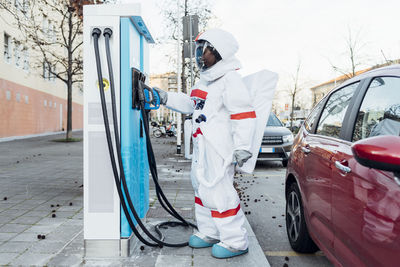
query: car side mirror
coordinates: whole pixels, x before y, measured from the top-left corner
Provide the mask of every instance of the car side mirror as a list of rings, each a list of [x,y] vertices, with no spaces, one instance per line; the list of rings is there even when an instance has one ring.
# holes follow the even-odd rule
[[[398,136],[384,135],[386,136],[378,136],[365,139],[355,142],[352,146],[352,151],[357,162],[364,166],[381,170],[395,172],[393,173],[400,174],[400,137]]]

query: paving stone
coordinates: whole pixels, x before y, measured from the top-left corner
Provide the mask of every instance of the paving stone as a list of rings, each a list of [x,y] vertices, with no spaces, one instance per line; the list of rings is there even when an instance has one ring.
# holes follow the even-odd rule
[[[43,217],[49,214],[50,212],[50,210],[46,211],[47,210],[31,210],[33,211],[29,211],[24,214],[24,216],[32,216],[37,217],[35,216],[42,217]]]
[[[15,217],[7,215],[4,215],[4,216],[0,216],[0,224],[4,224],[8,223],[14,219],[15,219]],[[0,214],[1,215],[1,212]]]
[[[156,260],[155,267],[166,267],[164,266],[173,267],[188,267],[192,266],[192,256],[190,255],[183,256],[177,255],[159,255]],[[206,266],[208,265],[204,265],[202,266]]]
[[[70,219],[66,220],[63,224],[65,226],[79,226],[83,227],[83,220],[81,219]]]
[[[30,227],[23,233],[30,233],[43,234],[47,235],[49,233],[54,231],[58,226],[59,225],[34,225]]]
[[[29,248],[35,243],[33,242],[19,242],[9,241],[0,246],[0,253],[8,252],[17,253],[22,253]]]
[[[48,239],[47,240],[47,235],[45,240],[41,240],[35,243],[28,251],[30,253],[43,253],[54,254],[59,251],[65,246],[66,242],[54,242]]]
[[[9,240],[17,235],[16,233],[0,233],[0,241],[5,241]]]
[[[46,254],[32,253],[26,252],[21,255],[10,262],[10,265],[15,266],[26,266],[27,264],[33,266],[31,265],[38,266],[45,266],[46,264],[53,256],[52,254]]]
[[[18,204],[14,203],[6,203],[6,201],[2,201],[4,202],[0,202],[0,212],[8,209]]]
[[[7,197],[7,199],[6,203],[11,204],[17,204],[22,202],[26,200],[28,198],[23,197],[25,198],[20,198],[13,196],[9,197]],[[5,194],[0,194],[0,196],[2,196],[3,195],[7,195],[7,192],[3,193]],[[0,197],[0,202],[2,198]]]
[[[71,218],[77,213],[73,211],[57,211],[53,213],[47,215],[47,217],[52,217],[52,214],[56,214],[56,218]]]
[[[0,265],[6,265],[8,264],[20,254],[18,253],[11,253],[7,252],[7,253],[0,252]]]
[[[6,210],[0,213],[0,216],[3,216],[11,218],[15,218],[20,216],[30,211],[24,210],[20,210],[12,208],[7,210]]]
[[[83,262],[83,258],[81,254],[76,254],[78,255],[71,254],[73,255],[57,255],[48,262],[47,266],[80,266]]]
[[[75,254],[78,255],[84,255],[83,238],[82,239],[80,242],[72,242],[60,253],[67,255]]]
[[[43,218],[34,225],[56,225],[58,226],[64,223],[69,219],[65,218],[52,218],[47,217]]]
[[[38,216],[25,216],[23,215],[11,221],[11,223],[17,224],[32,225],[36,223],[42,219],[42,217]]]
[[[30,227],[28,225],[16,224],[4,224],[4,225],[0,227],[0,233],[20,233],[24,231]]]
[[[37,241],[37,234],[35,233],[26,233],[24,232],[17,235],[13,234],[16,235],[11,239],[8,241],[17,241],[28,242],[32,242]]]
[[[135,257],[133,256],[125,260],[122,260],[121,264],[123,265],[121,266],[126,266],[145,267],[152,267],[156,265],[157,257],[157,256],[138,257]]]

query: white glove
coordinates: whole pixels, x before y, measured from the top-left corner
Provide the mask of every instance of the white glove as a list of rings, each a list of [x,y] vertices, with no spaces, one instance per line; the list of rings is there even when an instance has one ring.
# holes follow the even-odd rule
[[[252,157],[252,153],[248,151],[244,150],[235,150],[233,156],[233,163],[236,163],[240,166],[238,167],[242,167],[245,162]]]
[[[168,97],[168,93],[161,89],[156,87],[152,88],[157,92],[160,98],[160,104],[166,105],[165,104],[167,103]]]

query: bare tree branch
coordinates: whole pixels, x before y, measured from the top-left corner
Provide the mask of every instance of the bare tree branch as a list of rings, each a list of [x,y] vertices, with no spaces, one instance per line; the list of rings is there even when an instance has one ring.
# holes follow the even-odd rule
[[[0,0],[0,9],[5,11],[12,16],[13,21],[11,26],[18,29],[22,39],[19,41],[33,50],[32,56],[33,62],[30,64],[40,71],[46,72],[43,76],[49,78],[54,77],[67,84],[67,91],[68,95],[67,100],[67,139],[71,137],[72,129],[72,85],[78,83],[82,82],[83,69],[81,49],[82,43],[82,9],[84,4],[93,4],[94,0],[33,0],[29,1],[29,11],[26,7],[13,6],[9,6],[9,1],[5,0]],[[95,1],[99,4],[103,1]],[[4,18],[1,18],[7,23]]]

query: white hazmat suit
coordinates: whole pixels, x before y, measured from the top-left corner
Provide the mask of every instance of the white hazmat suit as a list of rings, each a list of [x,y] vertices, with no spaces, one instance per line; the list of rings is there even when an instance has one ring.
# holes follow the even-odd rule
[[[214,65],[200,73],[200,81],[191,90],[190,97],[182,93],[168,92],[167,107],[182,113],[193,114],[193,149],[191,178],[195,193],[195,213],[199,232],[203,235],[220,241],[231,249],[244,250],[248,248],[248,242],[247,233],[244,227],[245,217],[240,205],[240,200],[233,184],[235,166],[232,162],[234,151],[244,150],[252,153],[253,157],[241,168],[247,172],[252,172],[261,142],[262,134],[271,106],[277,76],[270,72],[262,72],[263,81],[269,83],[268,98],[261,108],[265,108],[262,117],[265,122],[260,122],[262,130],[257,134],[255,130],[258,124],[252,92],[246,87],[241,76],[237,71],[241,66],[235,55],[238,49],[237,41],[230,33],[217,29],[213,29],[200,34],[195,40],[205,40],[212,44],[220,55],[222,59]],[[257,142],[253,141],[256,136]]]

